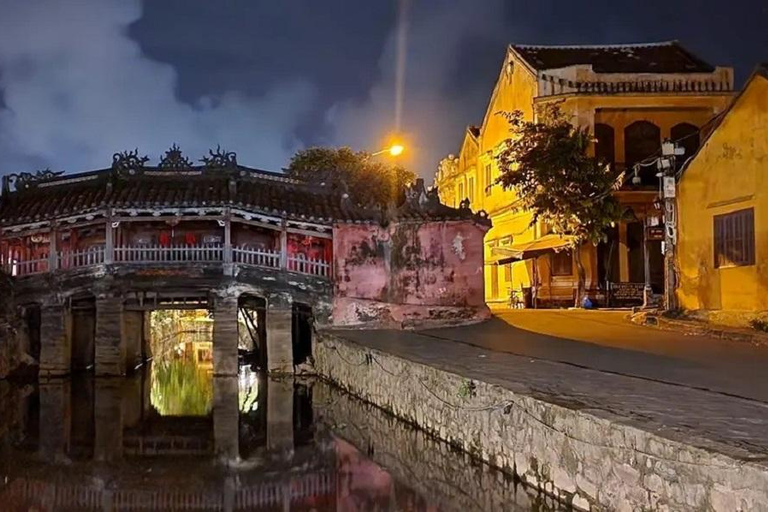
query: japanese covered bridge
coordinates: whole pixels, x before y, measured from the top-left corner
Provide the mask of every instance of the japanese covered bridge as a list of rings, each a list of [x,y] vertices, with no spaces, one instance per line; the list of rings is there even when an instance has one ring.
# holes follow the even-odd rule
[[[239,166],[234,153],[213,151],[196,166],[174,145],[154,167],[136,151],[115,154],[111,168],[72,175],[45,171],[4,176],[0,208],[0,264],[13,283],[13,299],[22,324],[22,349],[38,361],[41,375],[64,375],[74,368],[94,368],[98,375],[121,375],[146,356],[148,311],[163,309],[207,309],[213,312],[214,373],[231,375],[237,372],[238,311],[247,306],[258,313],[254,322],[266,366],[273,371],[290,371],[310,349],[296,350],[303,337],[310,336],[312,325],[389,325],[437,319],[468,320],[484,315],[482,272],[482,239],[490,224],[484,214],[473,214],[466,203],[458,210],[440,204],[435,191],[426,192],[421,181],[409,191],[405,204],[385,211],[357,206],[341,186],[305,183],[280,174]]]

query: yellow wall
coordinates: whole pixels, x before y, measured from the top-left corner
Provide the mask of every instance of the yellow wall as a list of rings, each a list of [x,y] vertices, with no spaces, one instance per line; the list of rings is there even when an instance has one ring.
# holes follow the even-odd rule
[[[486,297],[489,302],[508,300],[510,288],[518,290],[531,285],[532,262],[520,262],[512,264],[512,281],[505,280],[505,270],[492,262],[499,258],[492,255],[491,246],[511,237],[514,244],[525,243],[546,234],[541,226],[530,227],[531,215],[524,211],[514,211],[515,193],[494,185],[489,196],[484,193],[487,183],[485,170],[487,165],[491,165],[491,182],[500,174],[495,158],[501,144],[510,137],[509,123],[498,112],[522,111],[526,119],[533,120],[535,111],[539,105],[553,101],[559,102],[563,111],[571,114],[574,123],[593,128],[596,121],[613,125],[615,133],[615,156],[617,162],[624,162],[624,127],[637,120],[648,120],[660,127],[662,139],[670,136],[671,127],[681,122],[687,122],[700,127],[727,106],[732,96],[728,93],[657,93],[567,94],[540,96],[539,82],[535,72],[509,51],[492,94],[478,138],[466,135],[453,176],[436,180],[442,202],[456,206],[461,199],[456,197],[459,182],[463,183],[466,197],[469,176],[473,176],[475,188],[471,209],[487,211],[494,225],[486,235]],[[597,287],[597,257],[595,247],[589,246],[582,249],[582,260],[587,272],[587,287]],[[539,280],[545,289],[552,282],[548,275],[548,259],[544,258],[539,263]],[[572,278],[556,278],[556,287],[567,287],[568,280],[575,285],[577,279],[575,269]],[[498,279],[498,295],[493,296],[492,275],[496,271]],[[645,79],[629,74],[625,79]]]
[[[681,307],[694,310],[766,311],[768,306],[768,79],[757,73],[686,170],[680,182],[678,202],[679,210],[679,226],[678,263],[680,278],[677,294]],[[751,207],[755,210],[755,265],[716,269],[714,265],[714,216]]]

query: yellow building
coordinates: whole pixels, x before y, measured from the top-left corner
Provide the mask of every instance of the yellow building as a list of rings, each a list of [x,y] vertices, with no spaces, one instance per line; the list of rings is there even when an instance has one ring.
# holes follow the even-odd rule
[[[592,46],[509,46],[481,126],[467,128],[458,156],[451,155],[441,161],[434,182],[444,203],[456,206],[463,199],[469,199],[472,209],[488,211],[494,225],[486,236],[486,298],[490,305],[508,303],[513,292],[516,297],[536,297],[538,306],[573,303],[577,279],[571,252],[557,250],[566,242],[542,225],[531,226],[531,213],[515,210],[515,193],[492,184],[499,174],[496,157],[504,140],[510,137],[508,122],[498,112],[520,110],[533,121],[539,106],[557,102],[576,124],[589,127],[596,136],[595,152],[621,170],[658,153],[663,139],[680,139],[690,155],[697,149],[699,129],[728,106],[733,94],[733,69],[713,67],[690,53],[676,42],[635,45]],[[638,300],[646,276],[646,257],[650,283],[658,294],[663,286],[663,263],[660,240],[650,239],[661,230],[644,228],[646,224],[656,224],[662,215],[654,206],[659,191],[655,168],[643,167],[639,173],[629,172],[626,186],[616,194],[627,207],[629,219],[609,231],[607,243],[582,248],[582,260],[585,265],[590,296],[599,303],[607,302],[605,290],[611,287],[616,302]],[[526,259],[506,265],[511,255]]]
[[[686,309],[715,312],[716,319],[730,323],[745,323],[756,313],[768,311],[768,66],[762,65],[757,69],[733,104],[720,118],[695,157],[683,171],[678,192],[679,223],[677,248],[679,280],[677,295],[680,306]]]

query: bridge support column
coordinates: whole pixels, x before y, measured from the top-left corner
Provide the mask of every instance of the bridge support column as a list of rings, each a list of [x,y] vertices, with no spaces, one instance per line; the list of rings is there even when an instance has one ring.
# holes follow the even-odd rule
[[[213,330],[213,353],[214,375],[236,376],[238,372],[238,304],[237,297],[214,297],[213,302],[214,323]]]
[[[126,349],[122,338],[123,314],[123,306],[121,297],[107,296],[102,296],[96,298],[96,329],[95,352],[95,372],[97,376],[111,376],[124,375],[126,371]]]
[[[124,310],[122,315],[123,325],[123,330],[122,334],[124,341],[125,348],[126,370],[131,371],[142,361],[142,350],[144,338],[144,319],[145,313],[141,311]]]
[[[290,301],[280,300],[275,301],[269,300],[266,316],[267,344],[267,368],[269,373],[282,374],[293,374],[292,305]]]
[[[294,384],[292,379],[286,380],[277,380],[267,379],[267,450],[279,452],[287,456],[293,454],[294,443],[293,422],[294,400]]]
[[[69,312],[63,303],[44,304],[41,308],[40,337],[41,347],[39,372],[41,377],[49,377],[62,376],[69,373],[71,364],[70,328],[71,320]]]
[[[106,379],[95,381],[94,420],[95,430],[94,457],[97,461],[106,462],[112,462],[119,461],[123,454],[123,415],[122,392],[121,388],[122,380]]]
[[[65,461],[70,443],[71,425],[71,399],[70,384],[68,380],[53,380],[40,383],[39,390],[39,453],[46,460],[57,462]]]
[[[238,380],[236,376],[214,376],[214,440],[215,452],[223,463],[236,462],[239,458],[239,427]]]

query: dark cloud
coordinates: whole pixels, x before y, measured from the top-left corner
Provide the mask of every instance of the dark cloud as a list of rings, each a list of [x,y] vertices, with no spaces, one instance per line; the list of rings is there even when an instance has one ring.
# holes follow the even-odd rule
[[[394,125],[394,27],[398,0],[287,0],[280,2],[244,0],[153,0],[142,3],[138,0],[0,0],[0,173],[47,166],[77,170],[108,165],[113,151],[138,146],[155,159],[174,140],[195,157],[217,143],[237,151],[244,164],[279,169],[297,147],[314,144],[344,144],[376,150]],[[465,125],[481,121],[508,42],[551,44],[597,44],[678,39],[712,63],[736,66],[737,79],[742,82],[756,62],[768,60],[768,5],[765,1],[663,0],[564,2],[557,0],[411,0],[402,129],[409,137],[410,163],[423,176],[430,176],[440,156],[457,150]]]

